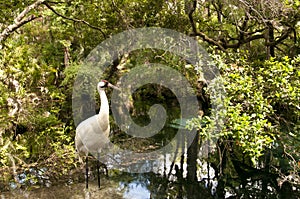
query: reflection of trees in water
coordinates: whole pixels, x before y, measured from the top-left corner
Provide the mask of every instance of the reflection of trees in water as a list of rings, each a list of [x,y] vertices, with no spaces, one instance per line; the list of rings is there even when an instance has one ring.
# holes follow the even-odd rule
[[[212,160],[210,164],[216,172],[215,178],[218,184],[216,188],[216,192],[215,195],[219,198],[224,198],[226,193],[231,193],[231,198],[241,198],[239,197],[252,198],[298,198],[299,196],[300,187],[295,185],[290,184],[288,181],[281,183],[279,182],[280,176],[276,173],[270,168],[268,168],[268,163],[270,160],[265,156],[265,164],[258,167],[251,162],[250,158],[246,156],[242,153],[231,143],[230,147],[226,146],[226,144],[219,142],[218,145],[219,149],[222,153],[216,153],[212,155]],[[219,159],[222,161],[215,161]],[[223,156],[220,158],[220,154]]]
[[[281,184],[277,182],[279,175],[270,168],[270,157],[265,156],[264,164],[259,166],[253,165],[249,157],[239,151],[237,146],[228,140],[224,143],[221,139],[217,143],[217,149],[212,151],[205,151],[211,153],[206,157],[199,157],[201,142],[198,134],[193,141],[190,147],[186,150],[186,146],[187,138],[182,138],[177,143],[176,149],[173,155],[175,157],[164,171],[159,174],[151,173],[139,174],[139,180],[151,193],[151,198],[223,198],[227,197],[236,198],[244,197],[249,198],[284,198],[288,196],[291,198],[296,198],[297,190],[293,191],[292,186],[286,181]],[[165,90],[161,92],[164,88],[158,88],[157,85],[147,85],[134,94],[133,110],[131,112],[136,123],[150,122],[147,114],[148,108],[152,105],[157,103],[162,105],[166,108],[168,116],[168,122],[178,118],[178,111],[175,106],[177,102],[172,93]],[[174,134],[174,129],[165,129],[161,133],[151,138],[152,143],[168,142]],[[201,88],[198,88],[198,99],[203,112],[209,115],[209,108],[207,100],[202,97]],[[207,168],[200,168],[199,159],[207,164]],[[130,146],[138,145],[138,138]],[[145,148],[146,143],[140,140],[142,144],[139,146]],[[198,177],[199,170],[206,172]],[[116,176],[117,180],[121,181],[123,176]],[[185,155],[180,155],[180,151],[186,151]],[[118,136],[123,134],[117,134],[115,142],[118,142]],[[165,99],[169,100],[167,103]]]

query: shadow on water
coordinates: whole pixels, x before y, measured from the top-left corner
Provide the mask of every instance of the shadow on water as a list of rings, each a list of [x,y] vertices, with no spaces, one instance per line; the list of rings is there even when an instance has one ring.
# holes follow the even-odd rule
[[[11,191],[0,193],[0,199],[13,198],[30,198],[63,199],[67,198],[78,199],[83,198],[88,199],[92,198],[135,199],[163,199],[167,198],[171,199],[232,198],[298,198],[295,193],[298,192],[290,185],[284,182],[280,188],[277,184],[278,177],[270,172],[266,172],[259,168],[254,168],[238,160],[232,152],[227,154],[227,157],[223,159],[221,163],[223,167],[221,173],[218,166],[207,162],[207,160],[215,160],[217,156],[212,155],[206,159],[200,154],[205,152],[199,150],[199,142],[194,142],[187,150],[185,145],[175,145],[175,152],[161,155],[158,157],[147,157],[146,161],[136,156],[131,156],[127,154],[114,153],[108,156],[114,156],[113,160],[120,160],[122,164],[127,165],[127,169],[117,169],[108,162],[106,165],[108,169],[108,175],[101,174],[101,190],[98,189],[97,182],[96,161],[91,161],[89,190],[85,190],[84,164],[73,171],[71,175],[62,177],[64,179],[55,179],[47,174],[47,168],[40,168],[39,170],[31,168],[15,177],[16,183],[11,182],[9,186]],[[131,173],[125,171],[131,171],[136,169],[137,167],[144,171],[150,170],[150,172]],[[133,145],[136,142],[127,140],[127,144]],[[268,192],[263,192],[265,183]],[[30,176],[34,176],[34,180],[30,180]],[[144,142],[140,146],[145,147]],[[0,185],[0,191],[4,189]],[[180,154],[180,150],[185,152]],[[295,192],[291,194],[291,189]],[[149,146],[153,146],[151,142]]]
[[[129,199],[144,199],[151,198],[156,199],[161,198],[192,198],[186,196],[187,193],[180,193],[181,197],[179,197],[178,192],[181,188],[179,183],[168,181],[164,178],[153,173],[135,174],[124,173],[120,174],[108,178],[102,175],[102,185],[100,190],[98,190],[97,184],[96,180],[91,181],[90,186],[88,192],[85,188],[85,182],[79,183],[58,185],[47,187],[38,188],[28,187],[25,189],[16,189],[10,192],[5,192],[0,194],[0,199],[9,198],[56,198],[60,199],[71,198],[112,198],[116,199],[120,198]],[[192,194],[197,194],[195,193],[189,193]],[[191,197],[196,198],[198,197]]]
[[[11,191],[0,193],[0,199],[13,198],[30,198],[63,199],[67,198],[78,199],[83,198],[88,199],[92,198],[135,199],[163,199],[167,198],[171,199],[232,198],[298,198],[295,194],[291,197],[291,190],[295,189],[285,183],[279,188],[277,185],[277,176],[269,172],[264,172],[260,169],[254,169],[244,163],[237,160],[234,156],[229,154],[226,159],[226,165],[222,161],[223,166],[229,165],[228,168],[223,167],[223,174],[219,171],[217,166],[212,163],[208,163],[201,155],[202,152],[194,149],[199,149],[198,142],[194,142],[189,148],[175,146],[175,149],[181,150],[185,153],[175,152],[172,154],[166,154],[153,158],[148,156],[147,161],[140,161],[139,157],[128,158],[128,154],[111,154],[116,160],[120,157],[126,157],[120,161],[124,164],[128,166],[127,171],[134,170],[130,168],[142,168],[151,172],[129,173],[124,169],[117,169],[110,164],[107,164],[108,172],[107,176],[101,173],[101,190],[98,189],[97,182],[96,161],[91,161],[89,190],[85,190],[84,164],[73,171],[72,175],[63,177],[63,180],[54,179],[47,175],[47,168],[42,168],[38,170],[32,168],[16,176],[16,180],[18,184],[12,182],[9,186]],[[267,184],[268,193],[262,192],[264,183]],[[34,180],[30,180],[30,176],[35,176]]]
[[[26,174],[19,174],[19,183],[26,185],[21,188],[17,188],[16,184],[12,183],[10,186],[13,191],[0,193],[0,199],[9,198],[71,198],[112,198],[116,199],[120,198],[129,199],[145,199],[150,198],[154,199],[167,198],[185,198],[189,199],[198,198],[203,195],[203,198],[211,198],[211,190],[205,187],[205,183],[193,183],[187,181],[178,175],[178,166],[175,164],[173,171],[167,170],[157,170],[157,173],[152,172],[144,173],[135,173],[121,172],[120,170],[110,169],[108,176],[101,174],[101,189],[98,191],[96,173],[95,169],[91,168],[90,179],[91,179],[88,192],[85,188],[84,172],[77,173],[78,176],[73,176],[66,182],[59,185],[51,183],[47,177],[43,175],[42,171],[37,172],[32,169],[30,171],[36,174],[40,179],[38,187],[37,182],[30,182],[32,185],[25,184]],[[167,162],[167,165],[171,165],[171,162]],[[162,160],[156,160],[156,166],[158,161]],[[148,166],[154,164],[147,164]],[[165,164],[165,162],[160,162]]]
[[[219,186],[224,186],[224,180],[217,181],[213,168],[208,166],[206,162],[201,162],[198,158],[197,178],[193,180],[189,178],[187,162],[181,161],[181,157],[188,155],[186,153],[174,162],[166,155],[159,159],[148,162],[146,166],[151,166],[156,165],[156,169],[151,172],[143,173],[130,173],[114,169],[109,169],[108,177],[101,172],[101,189],[98,190],[96,172],[92,164],[90,178],[89,190],[85,189],[84,169],[76,173],[63,183],[57,184],[51,183],[48,177],[44,176],[42,172],[47,170],[45,168],[38,172],[33,169],[29,170],[40,178],[39,183],[30,181],[31,185],[25,183],[26,174],[20,174],[18,177],[20,184],[25,184],[21,188],[17,188],[16,184],[12,183],[10,185],[12,191],[8,192],[0,193],[0,199],[13,198],[33,198],[60,199],[71,198],[75,199],[83,198],[88,199],[92,198],[135,199],[157,199],[172,198],[181,199],[222,198],[287,198],[290,193],[277,197],[276,193],[273,189],[274,194],[269,194],[269,196],[274,195],[274,197],[256,197],[260,188],[259,181],[251,181],[247,179],[248,183],[244,189],[239,183],[235,185],[236,191],[234,193],[229,181],[225,182],[227,187],[224,188],[224,195],[220,197],[217,193]],[[162,167],[158,167],[160,162]],[[272,191],[270,186],[270,191]]]

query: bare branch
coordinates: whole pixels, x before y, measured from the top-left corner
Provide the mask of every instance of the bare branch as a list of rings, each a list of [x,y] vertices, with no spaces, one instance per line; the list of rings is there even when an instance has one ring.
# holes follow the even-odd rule
[[[96,30],[100,31],[104,38],[106,38],[106,36],[104,32],[103,33],[102,29],[96,26],[92,25],[86,21],[84,20],[73,18],[68,17],[63,15],[59,13],[52,7],[46,2],[44,2],[44,5],[54,13],[59,16],[63,18],[71,21],[85,24],[91,28]]]
[[[195,0],[194,0],[191,5],[191,6],[188,10],[188,15],[190,23],[192,27],[193,32],[192,36],[199,36],[205,41],[216,46],[222,50],[223,51],[225,51],[224,47],[221,44],[214,40],[210,38],[205,34],[201,32],[198,32],[193,18],[193,14],[196,9],[197,3],[196,5],[197,1]]]
[[[25,24],[29,22],[34,20],[34,19],[38,18],[38,16],[32,15],[26,18],[25,18],[28,13],[32,10],[37,8],[40,5],[46,1],[44,0],[37,0],[37,1],[27,7],[14,19],[14,23],[10,25],[6,28],[4,30],[0,35],[0,43],[2,43],[17,29],[21,27]],[[0,50],[2,47],[2,45],[0,45]]]
[[[280,35],[282,36],[277,37],[275,41],[271,42],[267,42],[266,45],[269,46],[275,46],[277,45],[287,38],[290,34],[291,32],[292,34],[293,28],[289,28]]]
[[[255,40],[262,39],[265,37],[265,34],[261,33],[263,34],[258,34],[247,37],[245,39],[241,40],[237,39],[238,41],[237,43],[231,44],[225,42],[224,45],[223,43],[224,48],[237,48],[244,44],[248,43]]]
[[[262,32],[266,30],[265,26],[264,28],[259,29],[251,32],[243,32],[244,34],[248,36],[248,35],[252,35]]]
[[[217,46],[220,50],[225,51],[225,49],[223,45],[217,41],[209,37],[204,33],[198,31],[192,35],[197,36],[199,36],[205,41],[213,45]]]
[[[46,0],[39,0],[34,3],[25,8],[14,20],[15,23],[21,22],[24,17],[32,10],[36,8]]]

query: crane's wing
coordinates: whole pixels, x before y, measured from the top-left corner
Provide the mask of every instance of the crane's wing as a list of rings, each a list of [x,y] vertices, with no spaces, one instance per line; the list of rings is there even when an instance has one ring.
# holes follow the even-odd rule
[[[110,129],[109,127],[104,130],[101,128],[100,123],[98,116],[98,114],[87,119],[80,123],[76,129],[76,135],[75,142],[78,152],[82,152],[86,153],[90,152],[91,153],[96,153],[101,151],[101,149],[105,147],[109,142],[110,141],[108,137]]]

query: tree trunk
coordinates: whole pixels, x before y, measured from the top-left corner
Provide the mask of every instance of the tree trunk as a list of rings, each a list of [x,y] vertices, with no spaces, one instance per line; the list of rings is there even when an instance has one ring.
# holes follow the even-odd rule
[[[274,28],[272,24],[270,23],[272,22],[268,22],[267,24],[268,28],[267,27],[266,43],[270,44],[271,45],[267,45],[267,59],[270,59],[271,57],[275,57],[275,45],[271,44],[274,42]]]
[[[187,181],[190,182],[196,182],[198,181],[197,176],[197,162],[199,147],[198,140],[199,142],[199,133],[196,133],[196,135],[190,147],[188,148],[187,153]]]

